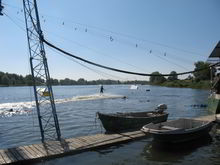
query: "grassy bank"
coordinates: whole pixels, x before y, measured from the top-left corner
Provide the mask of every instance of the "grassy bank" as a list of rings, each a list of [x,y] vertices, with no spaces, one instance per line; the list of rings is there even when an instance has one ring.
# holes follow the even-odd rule
[[[167,81],[163,83],[157,84],[150,84],[152,85],[156,85],[170,87],[188,88],[203,89],[210,89],[210,81],[201,81],[197,82],[190,80],[176,80],[174,81]]]

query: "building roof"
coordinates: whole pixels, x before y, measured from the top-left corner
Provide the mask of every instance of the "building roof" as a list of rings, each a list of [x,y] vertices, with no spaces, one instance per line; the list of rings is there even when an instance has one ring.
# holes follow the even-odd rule
[[[215,48],[213,50],[209,57],[210,58],[217,58],[215,57],[220,58],[220,41],[219,41]]]

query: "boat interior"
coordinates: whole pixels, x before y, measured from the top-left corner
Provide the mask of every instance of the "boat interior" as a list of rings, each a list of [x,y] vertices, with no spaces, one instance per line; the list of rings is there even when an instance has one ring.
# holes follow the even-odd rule
[[[148,127],[148,129],[165,130],[169,130],[186,129],[190,129],[199,127],[208,123],[208,121],[204,121],[191,119],[181,118],[181,119],[165,122],[160,123],[156,124],[154,124],[152,123],[147,125],[143,128],[147,129]]]
[[[116,116],[127,117],[131,116],[129,117],[149,117],[158,116],[162,114],[165,114],[163,113],[159,113],[156,111],[151,111],[149,112],[144,112],[130,113],[122,113],[118,112],[114,115]]]

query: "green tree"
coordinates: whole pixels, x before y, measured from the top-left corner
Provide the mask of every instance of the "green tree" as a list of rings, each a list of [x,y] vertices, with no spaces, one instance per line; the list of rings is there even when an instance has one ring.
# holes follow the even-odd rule
[[[59,81],[56,79],[51,78],[50,81],[52,85],[59,85]]]
[[[16,85],[16,81],[14,77],[12,77],[9,82],[9,84],[13,86]]]
[[[207,68],[209,69],[207,69],[193,73],[194,77],[195,77],[195,81],[198,82],[202,80],[209,80],[210,78],[210,69],[208,68],[209,66],[209,64],[205,62],[201,61],[199,61],[194,64],[195,66],[195,71],[200,69]]]
[[[10,83],[8,76],[6,74],[2,76],[1,81],[2,84],[5,85],[9,86],[9,81]]]
[[[81,78],[79,79],[78,79],[77,83],[81,85],[86,85],[87,81],[85,79]]]
[[[172,71],[171,70],[170,75],[167,79],[170,81],[178,80],[178,76],[175,74],[177,74],[176,71]]]
[[[158,84],[162,83],[166,81],[166,79],[163,75],[162,77],[161,74],[157,71],[150,74],[157,75],[159,76],[151,76],[150,79],[150,83],[157,84]]]
[[[26,75],[24,79],[26,85],[31,86],[33,85],[32,76],[30,75]]]
[[[0,72],[0,86],[2,83],[2,78],[4,74],[3,72]]]

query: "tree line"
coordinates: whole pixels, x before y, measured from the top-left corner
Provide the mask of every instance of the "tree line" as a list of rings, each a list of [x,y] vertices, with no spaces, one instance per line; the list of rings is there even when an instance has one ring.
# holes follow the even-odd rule
[[[159,85],[165,82],[170,82],[178,80],[178,76],[176,75],[176,71],[173,71],[169,74],[172,74],[166,78],[162,76],[151,76],[148,83],[148,81],[142,81],[138,80],[132,81],[125,81],[113,80],[107,79],[109,80],[96,80],[88,81],[82,78],[81,78],[77,80],[73,80],[68,78],[62,79],[60,80],[51,78],[51,84],[54,85],[89,85],[110,84],[143,84],[141,85],[150,84],[155,84]],[[21,75],[0,72],[0,86],[31,86],[33,85],[32,76],[30,75],[23,76]],[[191,80],[197,82],[204,80],[209,80],[210,78],[210,71],[211,70],[207,69],[202,71],[193,73],[193,76],[189,75],[186,80]],[[199,61],[195,63],[195,70],[207,67],[209,66],[209,64],[202,61]],[[35,82],[38,82],[37,86],[41,84],[39,83],[44,81],[45,80],[37,78],[39,79]],[[162,74],[157,71],[152,73],[153,74],[161,75]]]
[[[92,85],[107,84],[111,85],[112,84],[146,84],[149,82],[147,81],[141,81],[139,80],[122,82],[118,80],[109,80],[111,79],[105,80],[102,79],[98,80],[94,80],[88,81],[82,78],[77,79],[79,80],[74,80],[67,78],[59,80],[57,79],[51,78],[51,80],[50,80],[52,85]],[[23,75],[12,74],[8,73],[0,72],[0,86],[32,86],[33,84],[32,77],[31,75],[21,76]],[[40,85],[40,82],[44,82],[44,80],[39,78],[38,77],[37,84],[38,85]]]
[[[185,80],[191,80],[197,83],[201,81],[208,80],[210,80],[211,74],[210,69],[205,69],[203,70],[198,72],[194,72],[193,75],[189,75]],[[176,71],[171,71],[169,76],[166,78],[163,76],[151,76],[149,81],[150,81],[151,84],[158,84],[158,85],[166,82],[170,82],[178,80],[178,77]],[[195,63],[194,62],[195,69],[194,69],[195,71],[200,69],[207,68],[209,67],[209,63],[203,62],[204,61],[199,61]],[[155,72],[151,73],[155,75],[160,75],[162,74],[157,71]]]

